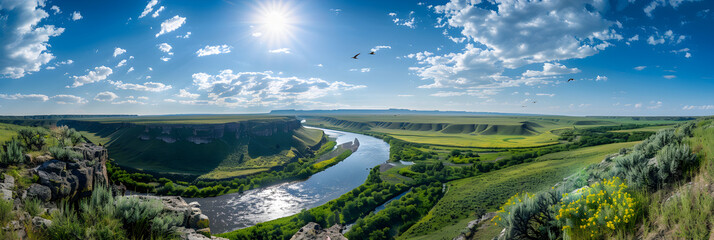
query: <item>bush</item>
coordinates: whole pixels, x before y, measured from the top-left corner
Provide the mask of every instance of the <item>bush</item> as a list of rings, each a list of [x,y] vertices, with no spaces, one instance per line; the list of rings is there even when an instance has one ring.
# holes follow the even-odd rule
[[[26,198],[24,201],[23,209],[27,212],[32,216],[38,216],[42,210],[42,203],[39,199],[31,198]]]
[[[63,240],[70,239],[84,239],[85,233],[85,229],[81,222],[80,222],[76,212],[73,210],[69,204],[63,203],[59,210],[55,211],[51,214],[52,218],[52,223],[49,227],[47,232],[49,239]]]
[[[25,128],[18,131],[19,138],[23,141],[25,147],[29,150],[33,150],[38,151],[42,149],[45,144],[45,137],[44,137],[47,133],[46,129],[40,128]]]
[[[156,237],[163,236],[168,236],[173,234],[173,227],[181,224],[183,220],[178,216],[167,214],[161,214],[164,206],[160,200],[144,200],[131,196],[118,198],[116,202],[116,216],[124,223],[125,227],[128,231],[130,237],[137,238],[141,238],[144,236],[152,236]]]
[[[497,226],[505,229],[504,239],[558,239],[561,234],[558,223],[555,218],[554,209],[559,200],[559,193],[555,191],[548,191],[535,194],[530,194],[526,193],[513,195],[500,209],[491,221]]]
[[[594,184],[590,187],[582,188],[571,194],[564,194],[556,218],[563,227],[564,239],[599,239],[604,238],[618,232],[627,232],[632,230],[635,225],[635,221],[638,216],[637,203],[631,195],[626,191],[627,187],[619,178],[615,177]]]
[[[0,156],[0,163],[7,166],[11,164],[22,163],[24,162],[24,158],[22,145],[20,141],[16,139],[12,139],[4,144],[4,146],[2,146],[3,152]]]
[[[12,219],[12,211],[14,202],[11,200],[0,199],[0,227],[4,226],[8,221]]]
[[[87,199],[81,201],[80,204],[81,215],[86,227],[85,235],[87,239],[125,239],[126,237],[125,231],[122,228],[123,226],[120,220],[115,217],[115,200],[110,189],[103,186],[101,186],[93,190],[92,195]]]
[[[83,155],[70,149],[62,147],[52,147],[48,150],[52,156],[53,157],[58,160],[67,162],[72,161],[76,161],[73,159],[79,159],[83,158]]]
[[[660,185],[664,185],[681,179],[685,171],[695,165],[696,159],[694,155],[690,152],[690,148],[685,144],[669,144],[659,151],[656,156],[659,180]]]

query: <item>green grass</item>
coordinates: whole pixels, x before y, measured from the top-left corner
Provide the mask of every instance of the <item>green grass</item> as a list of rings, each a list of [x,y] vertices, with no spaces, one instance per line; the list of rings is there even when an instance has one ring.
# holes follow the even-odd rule
[[[582,128],[588,128],[602,126],[611,126],[625,124],[671,124],[677,122],[675,118],[599,117],[540,116],[456,116],[434,115],[342,115],[324,116],[306,116],[308,126],[309,125],[363,132],[372,132],[386,135],[409,142],[439,146],[482,148],[524,148],[551,145],[559,143],[556,132],[563,129]]]
[[[0,123],[0,143],[3,143],[10,140],[14,137],[17,136],[17,130],[18,130],[23,127],[11,124],[1,123]]]
[[[656,132],[662,129],[670,128],[674,125],[663,125],[659,126],[648,126],[646,127],[633,129],[621,130],[611,131],[614,132],[622,132],[626,133],[635,132]]]
[[[99,145],[99,144],[103,145],[107,145],[111,140],[111,138],[109,137],[101,137],[93,133],[91,133],[87,131],[77,131],[84,137],[88,139],[89,141],[90,142]]]
[[[469,221],[474,219],[489,211],[494,211],[508,198],[516,193],[524,191],[532,192],[542,190],[552,186],[566,177],[591,164],[602,161],[607,154],[616,152],[620,149],[632,146],[638,142],[628,142],[583,148],[571,151],[548,154],[538,158],[537,162],[527,163],[483,174],[478,176],[454,181],[447,183],[449,187],[448,191],[445,195],[428,214],[397,239],[451,239],[459,234]]]

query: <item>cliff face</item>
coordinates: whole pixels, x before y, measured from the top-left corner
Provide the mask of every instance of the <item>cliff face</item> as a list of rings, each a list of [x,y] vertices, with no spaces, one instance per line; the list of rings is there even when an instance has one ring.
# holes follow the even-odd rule
[[[89,132],[107,141],[105,145],[115,163],[125,168],[182,181],[190,181],[219,167],[238,169],[262,168],[266,169],[286,163],[298,157],[309,155],[321,141],[321,135],[311,133],[302,128],[300,121],[294,118],[258,119],[239,119],[234,122],[216,123],[201,123],[213,121],[208,118],[186,123],[160,123],[149,123],[136,120],[132,122],[123,122],[79,120],[60,120],[57,125],[66,125],[77,130]]]

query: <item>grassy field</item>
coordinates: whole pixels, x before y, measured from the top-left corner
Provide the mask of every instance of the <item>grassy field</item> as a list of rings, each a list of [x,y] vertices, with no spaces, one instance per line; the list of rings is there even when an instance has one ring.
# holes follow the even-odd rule
[[[18,127],[20,126],[10,124],[0,123],[0,143],[4,143],[4,142],[8,141],[17,135],[16,129],[20,128]]]
[[[633,129],[621,130],[611,131],[614,132],[623,132],[627,133],[636,132],[656,132],[662,129],[670,128],[674,126],[672,125],[662,125],[660,126],[650,126],[639,128]]]
[[[564,152],[550,154],[539,157],[537,162],[527,163],[491,172],[474,177],[448,182],[448,191],[445,195],[428,214],[397,239],[451,239],[459,234],[469,221],[485,213],[496,209],[508,198],[516,193],[524,191],[532,192],[545,189],[560,181],[564,178],[591,164],[602,161],[606,155],[617,152],[619,149],[633,146],[637,142],[628,142],[590,147]]]
[[[340,115],[336,116],[305,116],[308,125],[342,129],[354,131],[368,131],[387,135],[408,142],[440,146],[482,148],[522,148],[559,144],[557,131],[564,129],[597,127],[602,126],[612,126],[624,124],[673,124],[676,119],[663,118],[603,117],[536,116],[454,116],[432,115]]]

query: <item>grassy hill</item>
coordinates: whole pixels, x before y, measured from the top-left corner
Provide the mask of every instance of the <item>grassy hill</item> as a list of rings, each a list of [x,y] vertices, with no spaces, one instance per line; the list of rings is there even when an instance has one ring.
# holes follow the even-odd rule
[[[624,124],[670,124],[675,122],[679,119],[661,118],[623,117],[615,118],[593,117],[543,116],[460,116],[426,115],[337,115],[335,116],[303,116],[307,120],[306,124],[311,125],[355,131],[368,131],[386,134],[392,137],[409,142],[441,146],[488,148],[514,148],[546,146],[559,143],[557,131],[564,129],[597,127],[602,126],[612,126]]]
[[[461,230],[465,228],[467,223],[489,211],[494,211],[507,199],[517,193],[525,191],[536,191],[549,188],[566,177],[591,164],[600,162],[609,154],[616,153],[619,149],[633,146],[638,142],[627,142],[583,148],[572,151],[553,153],[539,157],[536,162],[523,164],[491,172],[474,177],[448,182],[448,191],[444,196],[429,213],[407,231],[400,239],[451,239],[459,234]]]
[[[255,115],[208,115],[206,116],[174,116],[140,117],[100,118],[58,121],[58,125],[67,125],[80,131],[89,139],[105,145],[116,164],[126,168],[169,176],[179,176],[190,179],[199,177],[209,179],[219,179],[235,177],[266,171],[312,153],[324,142],[325,137],[322,131],[303,128],[296,118]]]

